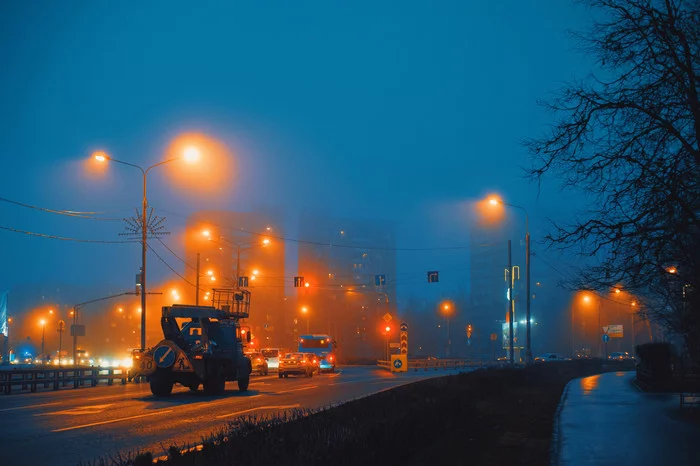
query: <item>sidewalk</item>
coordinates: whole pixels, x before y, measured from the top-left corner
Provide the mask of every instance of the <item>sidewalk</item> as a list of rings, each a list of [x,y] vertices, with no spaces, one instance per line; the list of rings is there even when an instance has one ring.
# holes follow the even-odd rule
[[[552,464],[558,466],[599,465],[631,465],[635,466],[654,465],[688,465],[697,464],[700,453],[700,422],[686,419],[687,413],[679,411],[679,394],[641,392],[633,383],[635,373],[631,371],[606,373],[579,379],[572,380],[567,386],[561,401],[553,439]]]

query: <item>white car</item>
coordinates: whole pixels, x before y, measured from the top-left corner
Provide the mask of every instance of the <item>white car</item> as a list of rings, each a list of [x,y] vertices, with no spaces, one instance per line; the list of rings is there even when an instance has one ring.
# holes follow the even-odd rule
[[[546,353],[541,356],[535,358],[536,363],[537,362],[541,362],[558,361],[568,360],[570,359],[558,353]]]

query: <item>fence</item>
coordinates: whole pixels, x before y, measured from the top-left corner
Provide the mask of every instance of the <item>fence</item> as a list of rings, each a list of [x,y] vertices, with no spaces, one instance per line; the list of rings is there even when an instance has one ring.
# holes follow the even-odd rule
[[[108,385],[113,385],[116,379],[123,384],[127,384],[127,368],[111,368],[91,367],[89,368],[24,369],[0,371],[0,391],[5,394],[11,394],[14,387],[20,387],[19,391],[36,392],[38,387],[42,387],[46,389],[58,390],[63,387],[71,387],[75,389],[86,386],[95,387],[98,383],[106,381]]]

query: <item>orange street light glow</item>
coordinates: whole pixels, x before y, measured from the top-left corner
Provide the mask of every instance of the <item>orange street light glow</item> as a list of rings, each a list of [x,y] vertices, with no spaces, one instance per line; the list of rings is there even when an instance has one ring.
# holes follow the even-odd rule
[[[310,287],[310,283],[308,282],[307,282],[303,285],[307,288]]]
[[[184,158],[187,163],[196,163],[201,157],[201,152],[198,147],[194,146],[189,146],[184,149],[183,154]]]
[[[106,160],[110,157],[103,151],[97,151],[93,153],[93,158],[98,161],[101,162],[107,161]]]
[[[390,326],[386,326],[385,329],[386,332],[390,332],[391,329]]]
[[[205,237],[209,238],[211,234],[210,232],[211,231],[206,229],[202,231],[201,234]]]

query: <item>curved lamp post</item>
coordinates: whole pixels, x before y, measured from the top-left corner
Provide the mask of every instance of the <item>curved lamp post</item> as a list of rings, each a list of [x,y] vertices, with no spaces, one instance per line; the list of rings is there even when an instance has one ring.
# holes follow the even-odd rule
[[[199,149],[191,146],[186,148],[181,156],[175,157],[150,166],[145,169],[138,165],[115,159],[102,151],[97,152],[93,154],[94,159],[100,162],[110,161],[136,168],[141,171],[143,179],[143,191],[141,221],[141,244],[142,248],[141,255],[141,271],[140,275],[141,291],[141,350],[145,350],[146,320],[146,273],[147,239],[148,230],[147,219],[147,210],[148,206],[147,195],[147,176],[150,170],[154,168],[183,158],[189,163],[197,162],[201,155]]]
[[[530,243],[529,222],[529,218],[527,210],[524,207],[507,203],[496,197],[489,198],[489,203],[493,205],[502,205],[522,210],[525,214],[526,224],[526,234],[525,238],[526,242],[526,291],[527,295],[526,300],[526,358],[525,362],[528,366],[533,363],[531,345],[531,309],[530,304],[531,300],[530,283]]]

